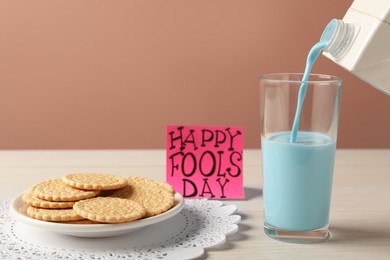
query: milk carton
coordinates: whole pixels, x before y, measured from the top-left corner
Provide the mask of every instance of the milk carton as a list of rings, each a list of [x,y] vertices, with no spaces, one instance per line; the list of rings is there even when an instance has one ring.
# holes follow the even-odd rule
[[[323,54],[350,72],[369,84],[388,95],[390,95],[390,0],[375,0],[371,1],[365,0],[355,0],[350,7],[342,20],[332,20],[325,29],[322,37],[324,41],[328,39],[329,43],[324,49]]]

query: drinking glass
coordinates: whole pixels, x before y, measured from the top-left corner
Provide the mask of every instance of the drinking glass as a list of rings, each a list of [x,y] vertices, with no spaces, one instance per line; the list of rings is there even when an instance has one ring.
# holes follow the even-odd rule
[[[333,173],[337,136],[340,94],[341,90],[341,79],[335,76],[316,74],[311,74],[307,82],[301,82],[303,74],[295,73],[279,73],[264,75],[260,78],[261,113],[261,141],[263,166],[262,170],[263,182],[264,210],[264,231],[269,237],[287,242],[308,243],[326,240],[330,234],[328,230]],[[296,137],[292,138],[294,119],[297,127]]]

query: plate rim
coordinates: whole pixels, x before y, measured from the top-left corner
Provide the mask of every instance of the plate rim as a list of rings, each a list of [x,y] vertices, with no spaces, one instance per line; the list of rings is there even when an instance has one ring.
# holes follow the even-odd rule
[[[179,213],[184,207],[184,197],[180,194],[176,192],[174,195],[175,201],[175,205],[167,211],[158,215],[129,222],[113,224],[73,224],[53,222],[38,220],[30,217],[22,211],[27,207],[22,200],[23,193],[12,199],[9,208],[12,216],[14,216],[18,221],[31,226],[42,228],[59,233],[66,234],[76,233],[80,235],[84,233],[86,234],[107,232],[106,233],[118,231],[130,231],[135,230],[155,224],[171,218]]]

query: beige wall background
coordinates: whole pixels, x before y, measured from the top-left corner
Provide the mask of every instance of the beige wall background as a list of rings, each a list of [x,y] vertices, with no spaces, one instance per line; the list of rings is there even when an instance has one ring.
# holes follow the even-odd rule
[[[33,1],[1,0],[0,8],[0,149],[165,148],[165,129],[168,124],[186,124],[237,125],[246,127],[245,148],[259,148],[260,137],[258,79],[261,74],[276,72],[303,72],[306,56],[312,45],[318,40],[325,25],[333,18],[341,19],[352,1],[266,0],[104,0]],[[390,148],[390,98],[376,90],[322,56],[315,65],[313,72],[337,75],[344,79],[339,130],[339,148]]]

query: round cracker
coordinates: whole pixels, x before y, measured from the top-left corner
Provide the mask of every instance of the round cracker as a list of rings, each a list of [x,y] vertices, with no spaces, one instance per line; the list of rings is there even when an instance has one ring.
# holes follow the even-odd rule
[[[84,218],[82,217],[76,213],[73,209],[47,209],[37,208],[30,206],[29,206],[26,211],[27,215],[35,219],[47,221],[57,221],[55,222],[69,221],[80,220]]]
[[[54,180],[49,180],[41,183],[36,186],[33,193],[35,195],[39,198],[50,201],[76,201],[89,198],[95,197],[100,193],[97,191],[88,191],[74,188],[66,184],[60,179],[52,179]]]
[[[34,194],[34,192],[35,186],[27,192],[22,196],[22,200],[26,205],[35,207],[39,208],[54,209],[61,209],[72,208],[75,202],[71,201],[61,202],[53,201],[49,201],[41,199]]]
[[[72,187],[86,190],[109,190],[118,189],[126,186],[127,184],[126,179],[121,177],[110,174],[100,173],[74,173],[72,174],[68,174],[63,176],[62,180],[67,184]]]
[[[175,192],[175,191],[173,187],[169,184],[165,182],[155,182],[160,186],[161,186],[167,190],[168,191],[172,193],[173,195]]]
[[[145,211],[143,207],[137,203],[133,201],[119,198],[107,197],[98,197],[76,202],[73,208],[76,213],[85,218],[94,221],[106,223],[120,223],[133,221],[141,218],[145,215]]]
[[[114,192],[109,196],[128,199],[136,202],[140,204],[145,208],[146,212],[146,217],[158,215],[168,210],[174,206],[174,193],[164,185],[160,183],[150,179],[141,177],[127,177],[128,186],[124,188]]]

